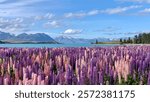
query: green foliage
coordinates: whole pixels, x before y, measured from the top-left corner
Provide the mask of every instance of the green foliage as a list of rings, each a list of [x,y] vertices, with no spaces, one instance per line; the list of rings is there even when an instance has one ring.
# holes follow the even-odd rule
[[[99,43],[97,39],[96,42],[97,45]]]
[[[118,85],[138,85],[139,83],[139,81],[138,80],[134,80],[132,76],[133,75],[128,75],[127,81],[125,81],[125,80],[122,76],[121,81],[122,82]]]
[[[127,39],[123,39],[125,40],[120,39],[120,44],[132,44],[133,42],[133,41],[130,37]]]
[[[3,62],[3,59],[1,57],[0,59],[0,64],[4,63]]]
[[[122,40],[124,39],[120,39],[120,44],[134,44],[132,43],[137,44],[150,44],[150,33],[142,33],[138,35],[134,35],[136,36],[132,39],[130,37],[127,39]]]
[[[104,85],[110,84],[107,82],[110,82],[110,76],[106,74],[105,73],[103,80],[104,78]]]
[[[120,40],[120,44],[123,44],[123,42],[121,38]]]

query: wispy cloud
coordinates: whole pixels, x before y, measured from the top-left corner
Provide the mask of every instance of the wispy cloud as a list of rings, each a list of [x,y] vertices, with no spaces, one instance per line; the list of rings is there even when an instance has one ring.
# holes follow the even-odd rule
[[[143,6],[139,5],[133,5],[135,6],[122,7],[113,8],[111,9],[101,10],[100,13],[113,14],[119,14],[132,9],[141,8]]]
[[[104,34],[113,35],[123,35],[132,36],[137,35],[143,33],[149,33],[150,31],[146,30],[148,31],[135,31],[123,32],[118,32],[110,33],[106,33]]]
[[[125,2],[131,2],[144,3],[150,3],[150,0],[118,0],[116,1]]]
[[[145,8],[145,9],[140,11],[139,13],[143,14],[147,14],[150,13],[150,8]]]
[[[133,6],[122,7],[110,8],[103,10],[92,10],[87,12],[83,12],[71,13],[66,13],[64,16],[64,17],[69,18],[75,18],[73,17],[79,18],[87,16],[91,16],[99,14],[111,14],[109,15],[114,14],[119,14],[129,10],[134,9],[140,8],[143,6],[139,5],[131,5]]]
[[[88,12],[88,13],[86,14],[90,16],[99,14],[99,10],[92,10]]]
[[[2,0],[0,3],[1,7],[10,8],[16,6],[25,6],[36,3],[43,1],[46,1],[44,0],[12,0],[14,1],[8,0]],[[5,6],[6,4],[10,6]]]
[[[104,33],[108,32],[106,33],[110,32],[108,33],[115,32],[121,29],[121,28],[110,26],[102,29],[94,30],[97,32],[101,32],[103,33],[106,32]]]
[[[144,8],[142,9],[137,11],[136,13],[130,15],[141,16],[149,16],[150,14],[150,8]]]
[[[16,18],[12,19],[0,18],[0,31],[2,31],[7,32],[5,31],[15,33],[21,32],[25,32],[29,30],[29,26],[31,26],[27,23],[25,23],[23,18]]]
[[[7,16],[11,17],[14,16],[12,17],[19,16],[24,16],[24,17],[28,16],[32,16],[36,13],[34,12],[32,12],[31,8],[32,6],[30,5],[33,5],[37,3],[44,1],[42,0],[12,0],[14,1],[10,0],[2,0],[0,3],[0,15],[2,16],[9,17]],[[27,7],[30,6],[30,10],[27,10]]]
[[[87,15],[85,12],[81,12],[77,13],[66,13],[64,16],[67,18],[71,18],[75,17],[79,18],[83,17]]]
[[[64,31],[63,34],[69,34],[67,35],[71,34],[69,35],[74,34],[78,34],[82,33],[83,30],[79,29],[68,29]]]
[[[49,21],[44,24],[44,27],[47,28],[57,28],[61,26],[61,22],[54,20],[53,21]]]
[[[137,32],[139,31],[135,32],[117,32],[112,34],[117,35],[136,35],[142,32]]]
[[[47,13],[44,15],[38,15],[33,18],[37,21],[40,20],[50,20],[54,18],[55,16],[55,14],[51,13]]]

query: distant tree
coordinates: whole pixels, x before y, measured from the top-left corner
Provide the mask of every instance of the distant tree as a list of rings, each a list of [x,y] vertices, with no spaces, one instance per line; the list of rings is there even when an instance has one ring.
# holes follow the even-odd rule
[[[120,44],[123,44],[122,37],[120,40]]]
[[[96,44],[98,44],[98,40],[96,40]]]
[[[134,38],[134,43],[137,44],[138,42],[138,36],[136,34]]]
[[[130,44],[132,43],[132,39],[129,37],[127,41],[127,43],[131,43]]]
[[[142,43],[142,34],[139,34],[138,37],[138,42],[139,44]]]
[[[130,43],[130,38],[129,38],[125,41],[128,43]]]
[[[133,40],[131,38],[130,43],[133,44]]]
[[[142,33],[138,35],[135,35],[134,39],[134,43],[137,44],[142,44],[140,43],[145,44],[150,44],[150,33]]]
[[[147,42],[146,39],[147,41],[147,34],[145,33],[143,33],[142,38],[142,42],[143,44]]]
[[[124,39],[123,42],[126,43],[127,43],[126,39]]]

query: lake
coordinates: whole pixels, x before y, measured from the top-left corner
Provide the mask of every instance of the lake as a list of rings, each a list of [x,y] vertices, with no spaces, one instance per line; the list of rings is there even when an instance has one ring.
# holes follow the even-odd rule
[[[87,44],[0,44],[0,47],[17,48],[44,48],[42,47],[51,48],[66,47],[108,47],[113,46],[117,46],[120,44],[91,44],[85,43]]]

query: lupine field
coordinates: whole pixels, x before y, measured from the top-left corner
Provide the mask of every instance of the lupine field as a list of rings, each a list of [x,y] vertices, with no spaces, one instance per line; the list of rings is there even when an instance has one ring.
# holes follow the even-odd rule
[[[115,47],[110,47],[78,48],[0,48],[0,85],[142,85],[146,85],[150,84],[150,46],[117,46]]]

